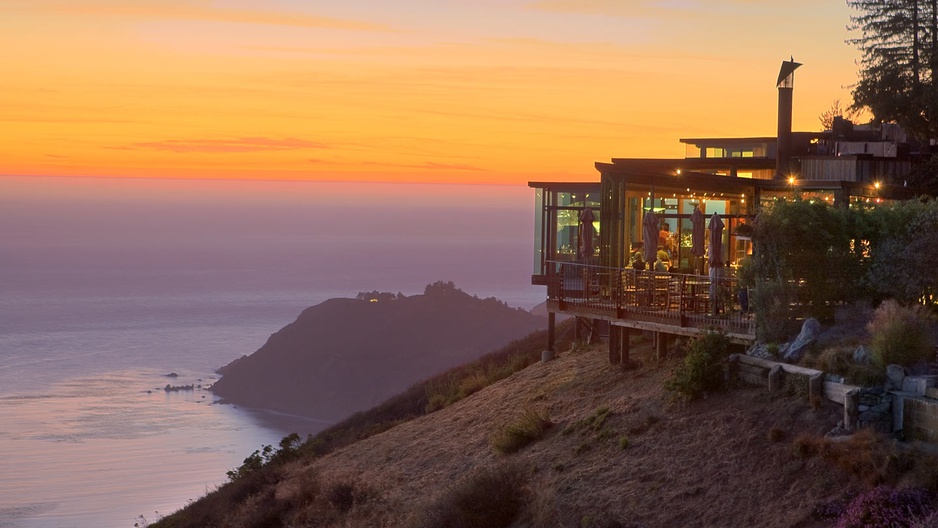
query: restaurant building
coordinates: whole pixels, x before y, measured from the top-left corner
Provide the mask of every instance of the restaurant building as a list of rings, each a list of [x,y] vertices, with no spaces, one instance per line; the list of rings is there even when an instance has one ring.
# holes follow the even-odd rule
[[[736,271],[753,248],[744,226],[763,207],[779,199],[799,198],[825,201],[841,208],[915,196],[905,184],[912,168],[912,153],[907,138],[897,126],[856,127],[842,118],[835,118],[830,130],[822,132],[791,132],[793,79],[799,62],[783,61],[778,79],[778,131],[776,137],[708,138],[684,138],[685,157],[673,159],[617,159],[596,163],[599,182],[530,182],[536,199],[534,272],[531,283],[546,286],[550,324],[549,349],[553,348],[555,315],[559,313],[578,317],[577,332],[608,333],[611,361],[616,363],[628,357],[628,333],[635,330],[652,331],[662,353],[669,335],[695,335],[707,328],[720,328],[730,339],[745,343],[755,340],[754,323],[748,308],[748,291],[739,288]],[[644,261],[644,269],[636,269],[635,260]]]

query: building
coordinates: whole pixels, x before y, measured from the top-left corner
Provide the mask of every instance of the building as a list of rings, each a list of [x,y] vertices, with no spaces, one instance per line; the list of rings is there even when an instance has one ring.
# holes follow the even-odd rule
[[[753,247],[743,228],[759,208],[775,200],[793,197],[822,200],[844,207],[915,196],[904,184],[913,166],[907,139],[896,126],[856,127],[842,118],[835,119],[831,130],[820,132],[791,132],[793,78],[799,62],[783,61],[778,79],[778,132],[776,137],[706,138],[680,139],[685,146],[684,159],[618,159],[594,164],[601,175],[597,183],[529,182],[536,195],[535,257],[532,284],[547,286],[550,327],[549,349],[553,347],[553,323],[556,312],[576,316],[589,330],[601,326],[609,328],[610,361],[617,362],[628,356],[626,333],[636,329],[654,332],[660,351],[669,335],[694,335],[712,326],[723,329],[731,339],[745,343],[755,340],[754,324],[747,306],[747,291],[739,289],[735,271]],[[667,271],[639,270],[631,266],[638,252],[651,259],[658,249],[660,245],[667,255]]]

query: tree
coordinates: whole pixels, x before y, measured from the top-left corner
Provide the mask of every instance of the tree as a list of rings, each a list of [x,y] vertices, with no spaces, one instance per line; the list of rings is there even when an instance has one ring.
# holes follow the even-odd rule
[[[831,108],[824,112],[819,116],[819,120],[822,126],[822,131],[827,130],[832,130],[834,119],[837,117],[843,117],[844,111],[841,107],[841,103],[839,99],[837,99],[832,102]]]
[[[938,137],[938,49],[938,0],[847,0],[847,4],[859,13],[851,17],[850,29],[861,33],[858,37],[847,40],[861,51],[859,80],[853,87],[853,110],[868,108],[874,116],[874,122],[896,122],[920,140]]]

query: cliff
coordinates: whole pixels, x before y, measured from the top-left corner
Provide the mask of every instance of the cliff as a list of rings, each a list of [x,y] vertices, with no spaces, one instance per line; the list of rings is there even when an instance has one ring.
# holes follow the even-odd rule
[[[231,403],[330,420],[337,420],[373,406],[424,378],[472,360],[515,339],[546,327],[546,319],[523,310],[511,308],[495,299],[478,299],[456,288],[450,283],[437,283],[428,287],[423,295],[405,296],[376,295],[374,303],[369,298],[349,299],[332,299],[304,310],[296,320],[271,336],[260,349],[221,368],[222,377],[212,388],[213,392]]]

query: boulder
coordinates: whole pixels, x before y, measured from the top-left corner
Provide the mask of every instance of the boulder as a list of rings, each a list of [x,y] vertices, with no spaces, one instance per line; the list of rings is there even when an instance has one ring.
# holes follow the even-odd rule
[[[764,343],[758,342],[750,347],[746,354],[750,356],[765,359],[773,360],[777,359],[769,352],[768,345]]]
[[[868,351],[865,346],[861,345],[853,352],[853,359],[854,363],[861,365],[868,365],[872,363],[872,361]]]
[[[814,318],[808,318],[804,323],[798,336],[784,352],[783,359],[789,362],[795,362],[801,359],[806,351],[817,339],[821,332],[821,326],[818,320]]]
[[[928,389],[934,387],[936,382],[936,376],[907,376],[903,379],[902,386],[902,390],[905,392],[909,392],[921,396],[925,396]]]
[[[905,371],[903,367],[899,365],[892,364],[887,366],[886,372],[887,378],[887,385],[890,390],[902,390],[905,377]]]

